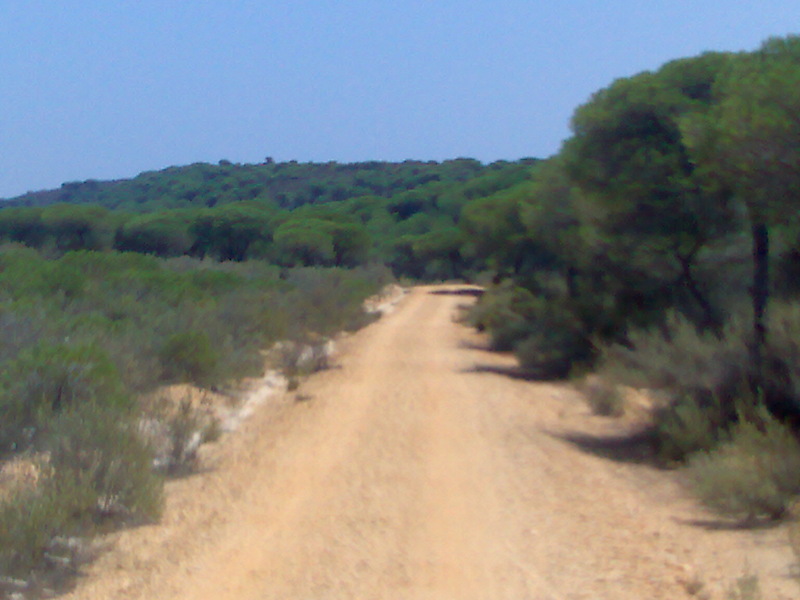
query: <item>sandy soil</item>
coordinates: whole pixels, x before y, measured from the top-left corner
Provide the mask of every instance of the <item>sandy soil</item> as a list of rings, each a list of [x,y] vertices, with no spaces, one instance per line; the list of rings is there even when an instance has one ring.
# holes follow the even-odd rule
[[[568,386],[525,382],[493,372],[513,364],[513,359],[482,351],[480,337],[452,320],[455,312],[469,297],[431,292],[452,289],[421,287],[408,294],[394,313],[340,343],[335,367],[310,378],[298,391],[262,404],[240,429],[207,449],[206,472],[168,484],[168,505],[162,524],[124,532],[109,540],[111,549],[90,567],[69,599],[315,600],[360,599],[524,600],[529,599],[675,599],[691,597],[699,581],[714,598],[747,569],[759,575],[765,599],[800,598],[800,589],[791,578],[793,560],[782,528],[747,531],[726,528],[698,510],[676,482],[675,475],[629,461],[608,459],[589,449],[631,425],[626,421],[591,416],[577,393]]]

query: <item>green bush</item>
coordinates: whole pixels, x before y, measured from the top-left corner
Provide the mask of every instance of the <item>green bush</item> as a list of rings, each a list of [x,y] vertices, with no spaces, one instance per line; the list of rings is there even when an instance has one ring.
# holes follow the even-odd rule
[[[565,329],[551,323],[543,324],[525,339],[517,344],[515,348],[515,354],[521,366],[538,379],[563,379],[569,375],[577,361],[587,360],[591,354],[591,346],[583,336],[575,330]]]
[[[505,326],[510,322],[523,322],[537,311],[537,299],[533,294],[524,288],[504,283],[487,290],[473,306],[467,317],[467,322],[480,331],[487,331],[492,332]]]
[[[536,296],[527,289],[505,283],[497,286],[484,293],[467,315],[467,322],[481,331],[489,331],[491,349],[501,351],[514,350],[521,366],[537,378],[562,378],[568,375],[575,364],[591,359],[593,349],[582,322],[563,304],[544,296]]]
[[[719,336],[712,333],[699,331],[691,321],[677,312],[670,312],[661,327],[631,330],[628,335],[627,343],[602,346],[598,370],[607,377],[633,386],[673,390],[677,395],[702,393],[724,399],[735,397],[739,392],[738,385],[748,380],[750,331],[746,319],[732,317]]]
[[[800,303],[781,301],[771,304],[769,315],[769,332],[768,345],[765,351],[765,361],[764,378],[762,394],[770,409],[776,416],[800,423]]]
[[[281,271],[263,262],[223,263],[185,258],[166,260],[131,253],[71,251],[52,261],[34,250],[0,246],[0,323],[4,336],[0,351],[0,455],[17,454],[24,450],[50,458],[43,463],[38,486],[0,503],[0,570],[26,578],[34,567],[53,561],[54,537],[90,534],[95,527],[155,518],[160,508],[162,481],[153,471],[153,453],[140,437],[140,407],[132,406],[131,398],[166,381],[186,381],[208,387],[230,379],[263,373],[264,358],[260,351],[281,339],[320,340],[324,334],[366,323],[361,302],[376,290],[388,274],[380,269],[309,269]],[[210,423],[204,429],[194,413],[181,410],[165,423],[169,471],[193,466],[196,439],[219,437],[220,423]],[[312,364],[323,365],[324,356],[311,352]]]
[[[365,314],[363,303],[369,296],[378,292],[383,283],[382,279],[371,280],[366,277],[373,276],[382,277],[380,272],[376,275],[373,270],[358,270],[350,271],[339,268],[328,269],[318,268],[300,268],[287,271],[286,282],[293,288],[282,301],[281,306],[288,316],[290,327],[287,337],[291,339],[302,339],[312,334],[327,336],[342,330],[355,330],[371,321]]]
[[[719,442],[727,439],[727,431],[737,419],[737,409],[761,402],[779,419],[797,420],[800,416],[800,330],[800,307],[786,302],[775,302],[770,310],[769,343],[764,352],[764,365],[760,390],[754,390],[750,346],[752,335],[747,316],[732,315],[718,334],[698,330],[690,320],[673,311],[661,327],[629,332],[629,344],[602,347],[599,371],[603,377],[630,385],[664,391],[673,401],[655,411],[656,437],[660,455],[666,462],[683,461],[694,452],[711,449]]]
[[[502,352],[513,351],[519,343],[534,334],[534,324],[523,319],[518,317],[511,317],[506,321],[493,326],[489,331],[489,348],[495,351]]]
[[[666,400],[654,410],[655,439],[658,456],[666,463],[682,462],[695,452],[708,450],[727,438],[727,431],[736,419],[736,408],[754,401],[750,372],[749,333],[743,319],[732,318],[718,335],[699,331],[689,319],[673,311],[661,327],[630,331],[627,345],[619,344],[601,347],[599,373],[605,378],[636,387],[650,389],[662,394]]]
[[[198,460],[197,449],[202,437],[202,425],[200,417],[188,398],[181,401],[176,411],[169,418],[167,424],[169,435],[168,462],[167,469],[170,474],[175,475],[191,472],[196,469]],[[193,440],[197,435],[197,441]]]
[[[118,521],[150,521],[160,514],[162,495],[161,479],[152,470],[153,453],[143,440],[134,414],[90,403],[75,409],[65,411],[54,421],[45,444],[52,473],[48,483],[58,489],[62,501],[76,520],[96,522],[111,518]]]
[[[50,485],[44,485],[34,490],[28,489],[22,490],[0,502],[0,576],[26,578],[36,569],[40,569],[45,565],[47,552],[53,539],[68,532],[70,517],[68,505],[63,502],[57,487]]]
[[[170,335],[164,342],[158,353],[162,366],[164,379],[168,381],[185,381],[197,383],[202,385],[213,380],[219,357],[213,348],[208,335],[202,331],[187,331]]]
[[[567,308],[541,303],[537,312],[529,320],[531,327],[531,334],[515,346],[515,353],[521,366],[538,378],[547,379],[557,379],[567,377],[577,365],[588,362],[593,358],[594,347],[586,335],[582,325]]]
[[[87,403],[64,410],[55,418],[41,446],[43,458],[37,464],[38,480],[34,486],[21,488],[0,503],[0,575],[27,579],[33,576],[52,576],[54,567],[70,562],[71,557],[58,556],[58,540],[64,536],[86,536],[98,528],[153,520],[160,514],[162,499],[161,479],[152,471],[152,453],[143,442],[132,414]]]
[[[625,412],[624,399],[617,385],[612,384],[598,377],[590,377],[584,383],[582,387],[583,395],[593,414],[601,416],[620,416]]]
[[[692,488],[702,503],[722,515],[748,520],[759,518],[777,519],[783,517],[800,490],[800,443],[792,431],[769,414],[766,409],[762,408],[753,413],[750,419],[744,417],[732,428],[730,439],[712,450],[699,452],[691,458],[687,466],[687,471]]]
[[[657,408],[653,414],[656,453],[660,460],[667,464],[681,463],[695,453],[710,450],[729,437],[728,430],[732,421],[729,412],[716,398],[702,400],[692,396],[684,396]]]
[[[127,402],[116,368],[103,350],[94,345],[69,346],[62,344],[52,345],[40,343],[21,353],[16,360],[5,366],[5,372],[0,375],[0,441],[6,451],[19,448],[31,442],[57,413],[85,402],[100,401],[110,406],[122,406]]]

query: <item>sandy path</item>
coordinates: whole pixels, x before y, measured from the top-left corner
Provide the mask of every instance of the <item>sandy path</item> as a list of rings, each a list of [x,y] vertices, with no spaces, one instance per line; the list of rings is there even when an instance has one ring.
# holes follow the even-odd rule
[[[307,401],[292,402],[293,395],[260,408],[238,433],[211,447],[208,472],[172,483],[163,524],[121,533],[70,597],[75,599],[310,600],[367,599],[517,600],[534,599],[672,599],[689,597],[686,584],[697,572],[712,592],[742,573],[746,563],[759,573],[767,598],[793,598],[798,590],[788,578],[791,557],[782,531],[710,531],[687,522],[702,517],[669,476],[635,465],[602,459],[562,439],[561,433],[610,434],[625,424],[590,416],[576,394],[564,386],[528,383],[473,369],[477,366],[507,366],[511,359],[474,348],[479,337],[451,320],[458,305],[469,301],[464,296],[431,294],[432,288],[415,288],[394,313],[344,341],[336,367],[313,377],[300,388]]]

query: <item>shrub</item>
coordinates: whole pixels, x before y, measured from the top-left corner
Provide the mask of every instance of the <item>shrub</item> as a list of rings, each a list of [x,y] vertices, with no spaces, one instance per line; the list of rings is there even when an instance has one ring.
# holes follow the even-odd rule
[[[766,409],[761,408],[754,413],[751,419],[742,418],[731,430],[731,439],[710,451],[700,452],[690,459],[687,468],[690,484],[701,502],[722,515],[749,520],[764,517],[776,519],[785,515],[794,498],[800,491],[800,443],[790,429],[770,415]]]
[[[371,321],[365,316],[364,301],[379,290],[383,280],[370,280],[365,277],[373,271],[358,271],[350,272],[344,269],[298,268],[287,271],[286,281],[294,289],[286,296],[282,308],[287,312],[291,326],[288,337],[298,339],[311,333],[322,335],[329,335],[342,330],[355,330]]]
[[[193,382],[202,385],[212,381],[218,361],[218,357],[207,334],[201,331],[186,331],[168,336],[158,353],[162,364],[164,378],[169,381]]]
[[[28,577],[33,570],[42,567],[46,559],[46,553],[53,539],[67,532],[69,527],[69,508],[62,500],[58,489],[54,486],[46,485],[33,490],[29,489],[21,490],[0,504],[0,576],[21,578]]]
[[[514,350],[521,366],[538,378],[562,378],[568,375],[575,364],[590,359],[593,353],[593,348],[586,334],[584,325],[568,307],[543,296],[536,296],[526,288],[501,283],[484,294],[467,314],[467,322],[481,331],[489,331],[491,349],[500,351]]]
[[[329,367],[330,342],[320,342],[307,344],[295,341],[284,341],[275,345],[269,354],[269,361],[273,367],[279,369],[288,381],[289,390],[292,391],[298,387],[300,378],[325,369]]]
[[[598,377],[589,377],[584,383],[582,387],[583,395],[587,402],[593,414],[601,416],[621,416],[624,412],[624,399],[618,387]]]
[[[738,393],[737,385],[748,378],[749,353],[748,348],[750,330],[744,319],[733,317],[718,337],[712,333],[699,331],[691,321],[679,313],[671,311],[661,327],[632,330],[628,335],[628,343],[602,346],[599,371],[609,378],[634,386],[673,390],[677,394],[695,394],[702,391],[707,395],[727,398]]]
[[[545,379],[559,379],[568,376],[578,364],[590,361],[594,352],[594,348],[584,332],[582,326],[567,309],[556,307],[543,307],[531,322],[532,334],[516,344],[515,353],[521,366],[538,378]]]
[[[102,349],[94,345],[71,346],[40,343],[24,352],[7,367],[0,381],[0,439],[4,450],[14,449],[30,443],[57,413],[83,403],[99,400],[108,405],[123,406],[126,402],[116,368]]]
[[[754,392],[750,349],[751,331],[747,318],[732,315],[719,334],[699,331],[690,320],[675,312],[669,314],[662,327],[629,332],[629,345],[612,345],[601,348],[600,373],[605,377],[635,386],[653,388],[664,391],[675,400],[655,413],[656,432],[661,456],[668,461],[683,461],[690,453],[710,449],[719,441],[726,439],[726,431],[737,419],[737,407],[753,406],[760,400],[779,419],[800,421],[800,324],[800,307],[783,302],[776,302],[771,309],[769,346],[765,349],[762,387]]]
[[[467,322],[480,331],[487,330],[491,332],[504,326],[510,322],[525,321],[527,316],[535,311],[536,299],[532,293],[521,287],[516,287],[505,282],[486,291],[473,306],[468,315]]]
[[[769,337],[765,355],[764,384],[762,392],[771,411],[780,418],[789,419],[800,424],[800,303],[791,303],[785,302],[774,302],[770,308],[769,319]]]
[[[197,449],[202,440],[202,426],[200,418],[189,399],[185,399],[180,402],[178,408],[168,420],[169,444],[167,469],[172,474],[179,474],[193,471],[197,465]]]
[[[34,575],[52,576],[54,567],[66,565],[72,569],[73,549],[63,543],[63,536],[91,534],[96,527],[154,520],[159,515],[162,501],[162,486],[160,478],[151,471],[152,455],[139,436],[134,421],[128,413],[85,403],[61,412],[54,420],[42,445],[43,457],[38,463],[39,476],[36,485],[21,487],[0,503],[0,575],[27,579]],[[70,556],[61,556],[66,549]]]
[[[153,453],[141,437],[133,414],[90,403],[64,412],[55,421],[49,433],[46,443],[52,475],[48,482],[59,490],[62,501],[75,518],[96,522],[108,519],[139,522],[155,519],[160,514],[162,495],[162,481],[152,470]]]
[[[667,464],[682,462],[696,452],[712,450],[720,441],[728,439],[728,428],[731,422],[730,417],[719,401],[713,398],[703,400],[686,395],[654,410],[654,434],[657,457]]]
[[[201,443],[212,443],[217,441],[223,436],[223,424],[219,417],[213,415],[203,426],[201,432]]]
[[[729,588],[727,592],[727,600],[761,600],[762,596],[760,580],[757,574],[751,573],[745,573],[736,580]]]
[[[490,336],[489,348],[492,350],[500,352],[512,351],[518,343],[534,334],[533,324],[517,316],[518,317],[511,317],[506,321],[502,323],[498,323],[489,330]]]

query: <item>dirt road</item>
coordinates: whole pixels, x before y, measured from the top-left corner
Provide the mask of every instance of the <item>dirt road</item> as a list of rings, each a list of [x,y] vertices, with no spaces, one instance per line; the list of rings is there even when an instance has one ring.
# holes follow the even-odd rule
[[[512,359],[480,350],[480,337],[452,321],[455,310],[470,298],[442,292],[443,288],[415,288],[392,314],[343,342],[334,367],[307,380],[298,392],[261,408],[241,430],[209,448],[207,472],[171,483],[164,523],[126,532],[115,538],[113,548],[92,565],[71,598],[85,600],[137,599],[246,600],[432,599],[440,600],[611,599],[688,598],[699,580],[714,595],[749,567],[759,574],[766,598],[795,598],[798,589],[789,577],[791,558],[782,530],[746,532],[699,525],[708,516],[698,512],[670,476],[628,462],[607,460],[565,439],[574,434],[602,436],[614,433],[626,423],[590,416],[579,396],[567,386],[529,383],[497,374],[486,368],[508,366]]]

